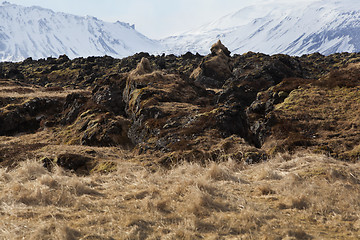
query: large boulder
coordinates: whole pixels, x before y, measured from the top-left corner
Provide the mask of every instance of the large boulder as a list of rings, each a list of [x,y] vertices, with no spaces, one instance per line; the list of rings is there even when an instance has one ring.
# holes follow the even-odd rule
[[[221,55],[223,54],[228,57],[230,57],[231,52],[229,51],[227,47],[226,47],[222,44],[221,40],[219,40],[214,44],[213,44],[210,50],[212,55],[215,56]]]
[[[60,121],[61,124],[65,125],[73,123],[77,118],[81,112],[83,112],[87,108],[86,104],[89,100],[88,97],[87,97],[82,94],[77,93],[73,93],[68,95],[67,96],[63,107],[63,111],[62,118]]]
[[[90,171],[93,159],[92,158],[77,154],[67,153],[63,153],[65,154],[59,154],[56,158],[54,162],[58,165],[68,170],[71,170],[79,172],[86,173]]]
[[[192,79],[196,82],[205,87],[214,88],[221,88],[225,81],[232,76],[232,65],[230,55],[230,51],[222,44],[220,40],[211,47],[211,54],[205,57],[200,64],[199,67],[194,70],[190,77]]]
[[[160,134],[162,128],[171,117],[176,113],[177,117],[179,121],[187,115],[187,111],[193,108],[199,109],[195,104],[208,104],[209,100],[204,98],[209,93],[204,89],[199,87],[175,74],[169,74],[159,71],[152,71],[148,66],[148,60],[143,59],[135,70],[129,73],[127,83],[123,94],[123,98],[126,104],[126,114],[132,119],[133,123],[130,129],[129,136],[135,144],[146,142],[148,139]]]
[[[149,67],[147,60],[143,59],[133,71],[129,73],[123,96],[126,106],[126,111],[132,122],[129,132],[129,137],[133,142],[138,153],[145,154],[159,154],[160,163],[166,165],[173,161],[178,161],[186,159],[190,161],[206,161],[206,159],[221,160],[221,150],[213,150],[215,144],[233,135],[239,137],[231,139],[242,139],[241,141],[235,140],[231,144],[240,146],[247,145],[252,142],[251,135],[246,119],[245,110],[241,105],[233,106],[217,105],[216,100],[216,93],[205,88],[177,74],[170,74],[165,71],[155,70]]]

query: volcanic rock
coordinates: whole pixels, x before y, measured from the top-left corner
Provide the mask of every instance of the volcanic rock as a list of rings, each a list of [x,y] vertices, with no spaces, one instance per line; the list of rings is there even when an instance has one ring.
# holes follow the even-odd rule
[[[55,162],[58,165],[66,169],[80,172],[89,172],[90,165],[92,160],[91,158],[76,154],[66,153],[65,154],[61,154],[56,157]]]
[[[96,147],[96,153],[101,147],[110,148],[114,147],[130,152],[146,166],[171,166],[181,161],[196,161],[204,163],[210,160],[221,161],[229,159],[251,163],[261,161],[278,152],[293,152],[305,149],[330,155],[342,160],[355,161],[359,158],[359,136],[358,115],[359,65],[360,54],[341,53],[328,56],[313,54],[295,57],[280,54],[271,56],[253,52],[231,56],[227,48],[219,41],[211,48],[211,54],[205,57],[188,53],[181,56],[170,55],[154,56],[147,53],[139,53],[127,58],[96,57],[69,59],[65,56],[36,60],[29,59],[20,63],[0,63],[0,88],[0,133],[5,143],[0,149],[0,158],[9,163],[8,156],[16,156],[16,161],[47,145],[72,146],[74,150],[89,147],[90,152]],[[21,136],[23,144],[7,145],[19,142],[11,139]],[[15,155],[17,151],[10,149],[24,149],[24,153]]]
[[[51,116],[56,112],[60,111],[61,107],[61,101],[56,99],[44,98],[32,98],[24,101],[18,104],[10,105],[12,104],[7,105],[0,113],[0,135],[12,135],[23,132],[28,133],[36,131],[40,128],[40,122],[45,119]]]
[[[232,67],[230,55],[230,51],[222,44],[220,40],[212,46],[211,50],[212,54],[204,58],[197,69],[194,70],[190,77],[192,79],[196,82],[205,87],[214,88],[220,88],[226,80],[232,76]]]

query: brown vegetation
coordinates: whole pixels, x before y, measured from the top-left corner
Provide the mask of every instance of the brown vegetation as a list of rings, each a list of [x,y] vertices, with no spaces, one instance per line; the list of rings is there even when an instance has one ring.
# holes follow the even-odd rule
[[[231,159],[220,164],[210,163],[204,166],[192,163],[184,163],[170,170],[163,170],[152,173],[136,164],[128,162],[117,162],[117,170],[113,173],[80,177],[56,167],[49,173],[40,162],[33,161],[22,162],[17,168],[7,171],[1,168],[0,177],[1,186],[0,227],[0,239],[159,239],[285,239],[357,239],[360,233],[359,202],[360,164],[347,164],[322,156],[305,153],[293,156],[278,156],[268,162],[255,165],[244,165]]]

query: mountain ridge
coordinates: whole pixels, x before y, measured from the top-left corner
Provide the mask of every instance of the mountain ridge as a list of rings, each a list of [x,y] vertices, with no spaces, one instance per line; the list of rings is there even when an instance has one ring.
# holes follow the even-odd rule
[[[90,16],[83,17],[54,11],[40,7],[25,7],[7,2],[3,2],[0,6],[0,61],[20,61],[26,58],[31,57],[37,59],[52,56],[57,56],[65,54],[72,58],[77,57],[110,55],[114,57],[125,57],[143,51],[154,51],[160,49],[159,44],[155,41],[148,38],[136,31],[134,25],[118,21],[114,23],[105,22]]]
[[[262,4],[247,6],[210,23],[182,34],[158,40],[153,40],[136,31],[135,25],[123,22],[108,23],[91,16],[84,17],[58,12],[37,6],[25,7],[7,2],[3,2],[0,6],[0,61],[20,61],[30,57],[36,59],[52,56],[56,57],[64,54],[71,58],[108,55],[117,58],[122,58],[141,52],[148,52],[155,55],[170,54],[181,55],[187,52],[198,53],[206,55],[212,43],[220,39],[230,50],[234,54],[242,54],[249,51],[260,52],[271,55],[279,53],[298,56],[318,52],[325,55],[340,52],[355,52],[360,51],[359,36],[360,26],[357,19],[360,14],[360,4],[351,0],[341,1],[316,1],[293,7],[294,3],[270,4]]]
[[[238,11],[221,18],[209,24],[177,36],[173,36],[162,40],[162,42],[166,47],[168,53],[172,53],[181,54],[187,51],[198,52],[206,55],[211,44],[219,39],[234,53],[241,54],[249,51],[258,52],[262,52],[266,54],[275,54],[280,53],[298,56],[304,54],[308,54],[316,52],[327,55],[338,52],[351,52],[360,51],[360,46],[357,44],[359,37],[357,33],[360,28],[357,20],[360,15],[360,4],[350,0],[341,2],[335,1],[317,1],[298,6],[288,4],[285,6],[280,5],[274,6],[270,4],[248,6]],[[252,16],[252,20],[245,21],[243,15]]]

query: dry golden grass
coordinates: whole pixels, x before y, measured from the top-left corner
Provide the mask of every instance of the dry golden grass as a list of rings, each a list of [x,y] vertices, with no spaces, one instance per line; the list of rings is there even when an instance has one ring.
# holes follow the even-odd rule
[[[75,93],[90,94],[90,90],[70,89],[65,89],[61,91],[57,90],[58,91],[52,91],[46,88],[36,87],[38,88],[32,87],[28,87],[8,86],[4,86],[0,87],[0,98],[22,98],[29,99],[37,97],[40,98],[46,97],[59,98],[63,98],[70,94]]]
[[[35,161],[26,161],[13,170],[0,169],[0,239],[358,239],[360,235],[360,187],[360,165],[341,162],[322,156],[303,153],[292,156],[278,156],[268,162],[255,165],[244,165],[230,160],[221,164],[209,163],[206,167],[196,164],[184,163],[171,170],[161,170],[154,173],[134,163],[126,162],[119,162],[117,172],[101,175],[81,177],[55,167],[52,173],[45,170],[41,164]]]

